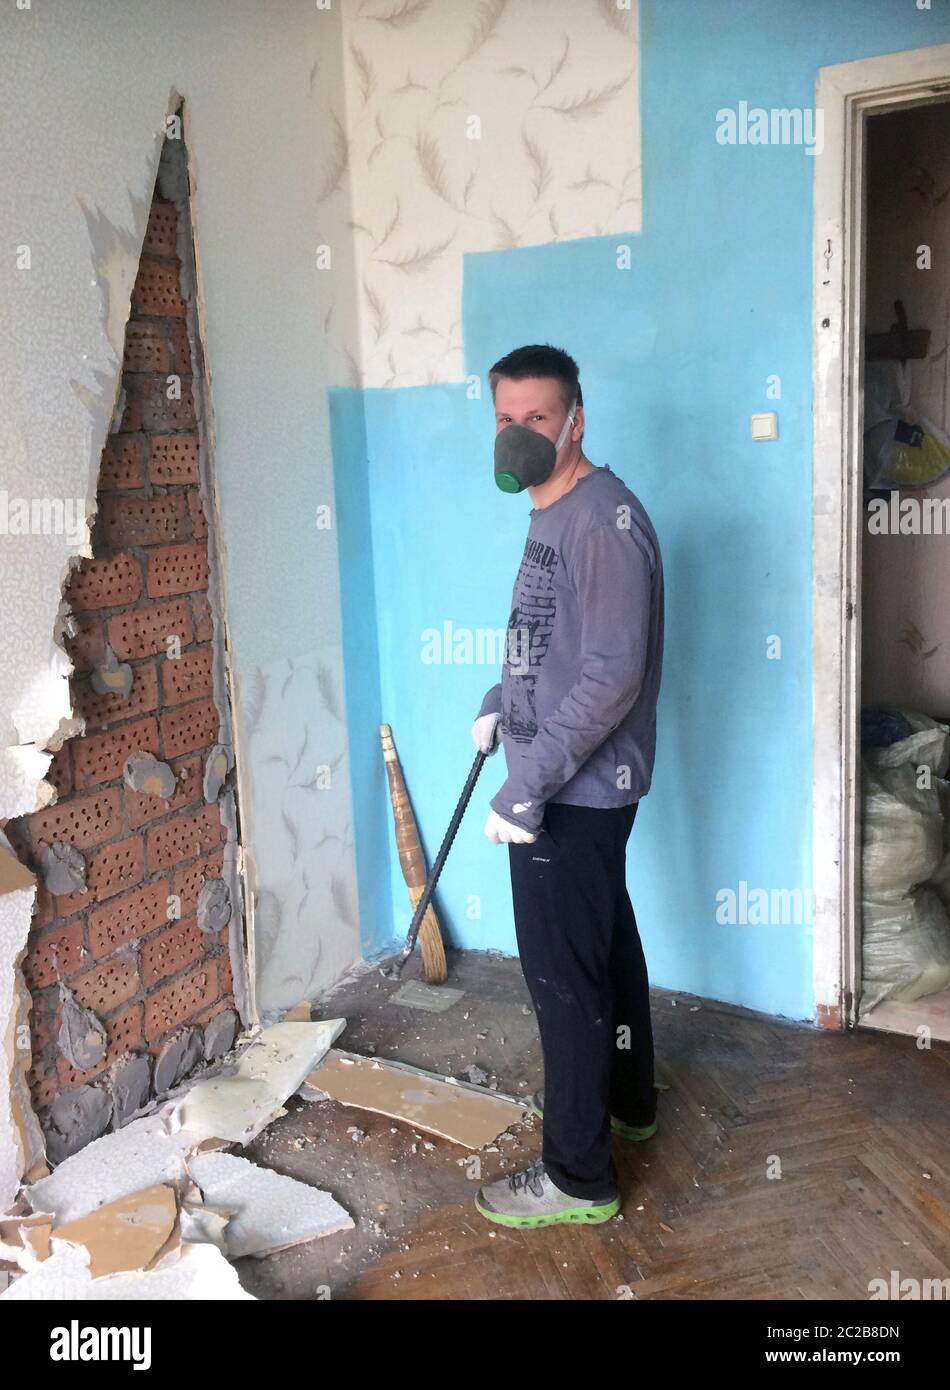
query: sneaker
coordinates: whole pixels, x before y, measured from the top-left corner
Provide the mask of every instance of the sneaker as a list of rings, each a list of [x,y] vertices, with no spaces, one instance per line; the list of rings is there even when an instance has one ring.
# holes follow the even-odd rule
[[[659,1122],[655,1119],[649,1126],[639,1127],[631,1126],[611,1115],[611,1128],[612,1132],[628,1139],[639,1141],[645,1140],[653,1136],[657,1130]],[[533,1094],[531,1101],[531,1109],[539,1118],[543,1118],[543,1103],[544,1089],[542,1088]]]
[[[491,1222],[513,1227],[532,1228],[567,1222],[597,1224],[611,1219],[620,1209],[620,1195],[604,1201],[595,1201],[574,1197],[559,1190],[546,1173],[543,1162],[540,1158],[531,1166],[481,1187],[475,1197],[475,1206]]]

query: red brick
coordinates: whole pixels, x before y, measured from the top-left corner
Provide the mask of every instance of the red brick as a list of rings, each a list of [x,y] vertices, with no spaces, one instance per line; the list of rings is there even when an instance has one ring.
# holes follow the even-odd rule
[[[137,496],[107,496],[102,498],[100,524],[104,540],[111,550],[119,550],[126,546],[147,546],[188,539],[190,518],[187,514],[185,499],[182,494],[164,494],[151,497]]]
[[[197,422],[192,395],[191,378],[175,374],[178,396],[168,394],[174,385],[169,374],[126,375],[122,380],[126,391],[126,406],[120,425],[122,432],[144,432],[158,434],[195,430]]]
[[[155,197],[152,202],[143,247],[143,255],[171,258],[177,258],[177,241],[178,211],[174,203]]]
[[[84,973],[69,978],[68,985],[78,1002],[84,1007],[90,1009],[99,1017],[104,1017],[133,998],[140,991],[140,981],[136,961],[130,954],[100,963]]]
[[[23,963],[23,974],[30,992],[55,983],[58,978],[67,976],[82,964],[83,924],[81,917],[65,926],[34,937],[31,932],[28,951]]]
[[[75,671],[81,673],[91,671],[105,659],[105,631],[102,619],[95,614],[77,615],[76,623],[77,629],[74,635],[64,637],[63,646],[69,656]]]
[[[194,614],[194,630],[196,642],[208,642],[212,640],[214,635],[214,629],[213,616],[206,591],[190,595],[191,606]]]
[[[226,832],[221,822],[219,805],[215,804],[204,807],[198,814],[177,816],[150,829],[147,833],[147,853],[150,872],[182,863],[208,852],[226,839]]]
[[[111,435],[104,446],[100,467],[98,486],[100,490],[138,488],[144,486],[145,466],[144,441],[140,435]]]
[[[181,658],[164,660],[161,665],[162,696],[164,706],[179,705],[203,696],[210,697],[213,693],[213,648],[209,645],[181,653]]]
[[[87,884],[93,900],[101,901],[140,883],[144,875],[144,846],[141,836],[136,836],[104,846],[93,854],[87,878]]]
[[[197,490],[189,490],[186,495],[187,502],[192,521],[193,535],[196,540],[206,539],[208,535],[208,526],[200,494]]]
[[[81,737],[74,742],[74,765],[76,785],[82,787],[110,781],[122,776],[123,765],[132,752],[140,750],[158,754],[158,726],[155,717],[146,718],[120,725],[103,734]]]
[[[132,293],[132,308],[136,315],[183,318],[187,310],[180,289],[180,268],[177,261],[158,260],[143,254]]]
[[[199,440],[197,434],[178,433],[170,435],[152,435],[149,465],[149,475],[151,482],[161,485],[196,485],[199,478]]]
[[[35,1112],[40,1112],[48,1106],[61,1088],[60,1078],[55,1075],[49,1076],[44,1076],[36,1081],[30,1080],[31,1105]]]
[[[182,919],[195,914],[200,890],[205,881],[223,878],[223,851],[219,850],[192,864],[180,869],[175,873],[173,881],[173,894],[180,898],[181,908],[180,915]]]
[[[44,810],[32,813],[26,819],[29,825],[34,849],[38,856],[42,848],[57,840],[65,840],[82,850],[106,841],[122,832],[121,797],[119,789],[108,789],[92,795],[70,797]]]
[[[173,924],[145,942],[142,949],[142,976],[146,991],[159,981],[177,973],[189,965],[201,959],[207,947],[207,940],[198,927],[195,918],[191,920]]]
[[[230,959],[228,955],[222,955],[218,960],[219,975],[218,976],[222,994],[231,995],[233,988],[233,980]]]
[[[149,596],[155,598],[205,589],[208,585],[208,559],[206,542],[201,543],[173,545],[150,549],[148,553],[147,586]]]
[[[193,368],[191,348],[188,336],[186,324],[179,320],[169,321],[170,334],[174,351],[174,369],[184,375],[191,375]]]
[[[190,1019],[196,1014],[205,1009],[218,997],[219,992],[216,962],[212,960],[201,964],[198,968],[150,995],[145,1002],[145,1034],[147,1041],[152,1042]]]
[[[158,676],[153,662],[143,662],[133,666],[133,682],[128,697],[124,698],[119,694],[113,693],[100,694],[93,689],[89,679],[75,680],[73,687],[73,711],[85,718],[87,734],[96,728],[114,724],[157,709],[158,703]]]
[[[133,319],[128,322],[126,329],[123,365],[124,372],[168,374],[174,370],[173,349],[165,324],[158,322]]]
[[[179,760],[170,764],[176,775],[176,789],[171,798],[164,800],[150,794],[135,792],[126,786],[124,792],[127,821],[130,830],[136,829],[169,813],[181,810],[203,799],[203,759],[196,757]]]
[[[55,788],[60,799],[64,798],[71,792],[73,785],[71,758],[71,740],[67,740],[62,747],[54,754],[44,779]]]
[[[113,900],[107,907],[96,909],[90,914],[89,943],[94,960],[108,954],[133,938],[143,937],[165,925],[169,920],[167,913],[167,898],[170,892],[170,885],[166,880],[160,879],[135,892]]]
[[[162,744],[166,758],[179,756],[185,753],[207,748],[217,742],[220,729],[220,717],[213,700],[192,701],[193,702],[160,716]]]
[[[108,640],[117,656],[122,660],[141,658],[160,652],[164,655],[168,652],[167,638],[177,637],[182,647],[190,646],[195,638],[188,600],[179,599],[163,603],[157,603],[111,617],[107,624]]]
[[[142,593],[142,570],[132,555],[121,554],[108,559],[84,559],[71,574],[65,589],[65,596],[74,612],[127,605],[136,601]]]

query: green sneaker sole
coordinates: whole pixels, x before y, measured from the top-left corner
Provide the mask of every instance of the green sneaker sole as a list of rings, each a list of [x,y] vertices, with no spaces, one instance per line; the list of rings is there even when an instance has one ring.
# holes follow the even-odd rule
[[[656,1119],[651,1125],[644,1127],[633,1127],[611,1116],[611,1132],[634,1141],[642,1141],[650,1138],[657,1132],[658,1124]],[[531,1103],[531,1110],[538,1118],[543,1118],[543,1111],[532,1096]]]
[[[619,1197],[608,1203],[584,1208],[568,1209],[564,1211],[535,1216],[514,1216],[496,1212],[482,1205],[476,1195],[474,1200],[476,1207],[481,1214],[492,1222],[510,1227],[533,1228],[565,1223],[598,1224],[608,1221],[619,1212],[621,1203]]]

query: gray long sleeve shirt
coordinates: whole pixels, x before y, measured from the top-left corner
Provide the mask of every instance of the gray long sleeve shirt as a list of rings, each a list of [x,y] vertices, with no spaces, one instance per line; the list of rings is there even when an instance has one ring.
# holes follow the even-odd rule
[[[527,540],[513,591],[502,680],[487,692],[478,714],[499,712],[508,777],[490,804],[499,815],[532,831],[540,829],[547,801],[596,807],[617,807],[637,801],[650,789],[655,753],[657,699],[660,685],[663,641],[663,572],[658,540],[640,500],[605,465],[580,478],[570,490],[544,509],[532,509]]]

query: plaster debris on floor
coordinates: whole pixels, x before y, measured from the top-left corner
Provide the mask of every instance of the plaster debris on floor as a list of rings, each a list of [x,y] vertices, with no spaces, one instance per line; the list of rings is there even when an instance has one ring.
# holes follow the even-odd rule
[[[229,1143],[247,1145],[274,1119],[286,1114],[283,1102],[293,1095],[345,1026],[345,1018],[322,1021],[281,1021],[254,1037],[228,1071],[195,1083],[152,1113],[90,1143],[20,1192],[16,1209],[0,1220],[0,1257],[12,1279],[1,1299],[249,1299],[228,1260],[245,1255],[262,1256],[353,1227],[353,1219],[330,1193],[260,1167],[239,1156],[221,1152]]]

